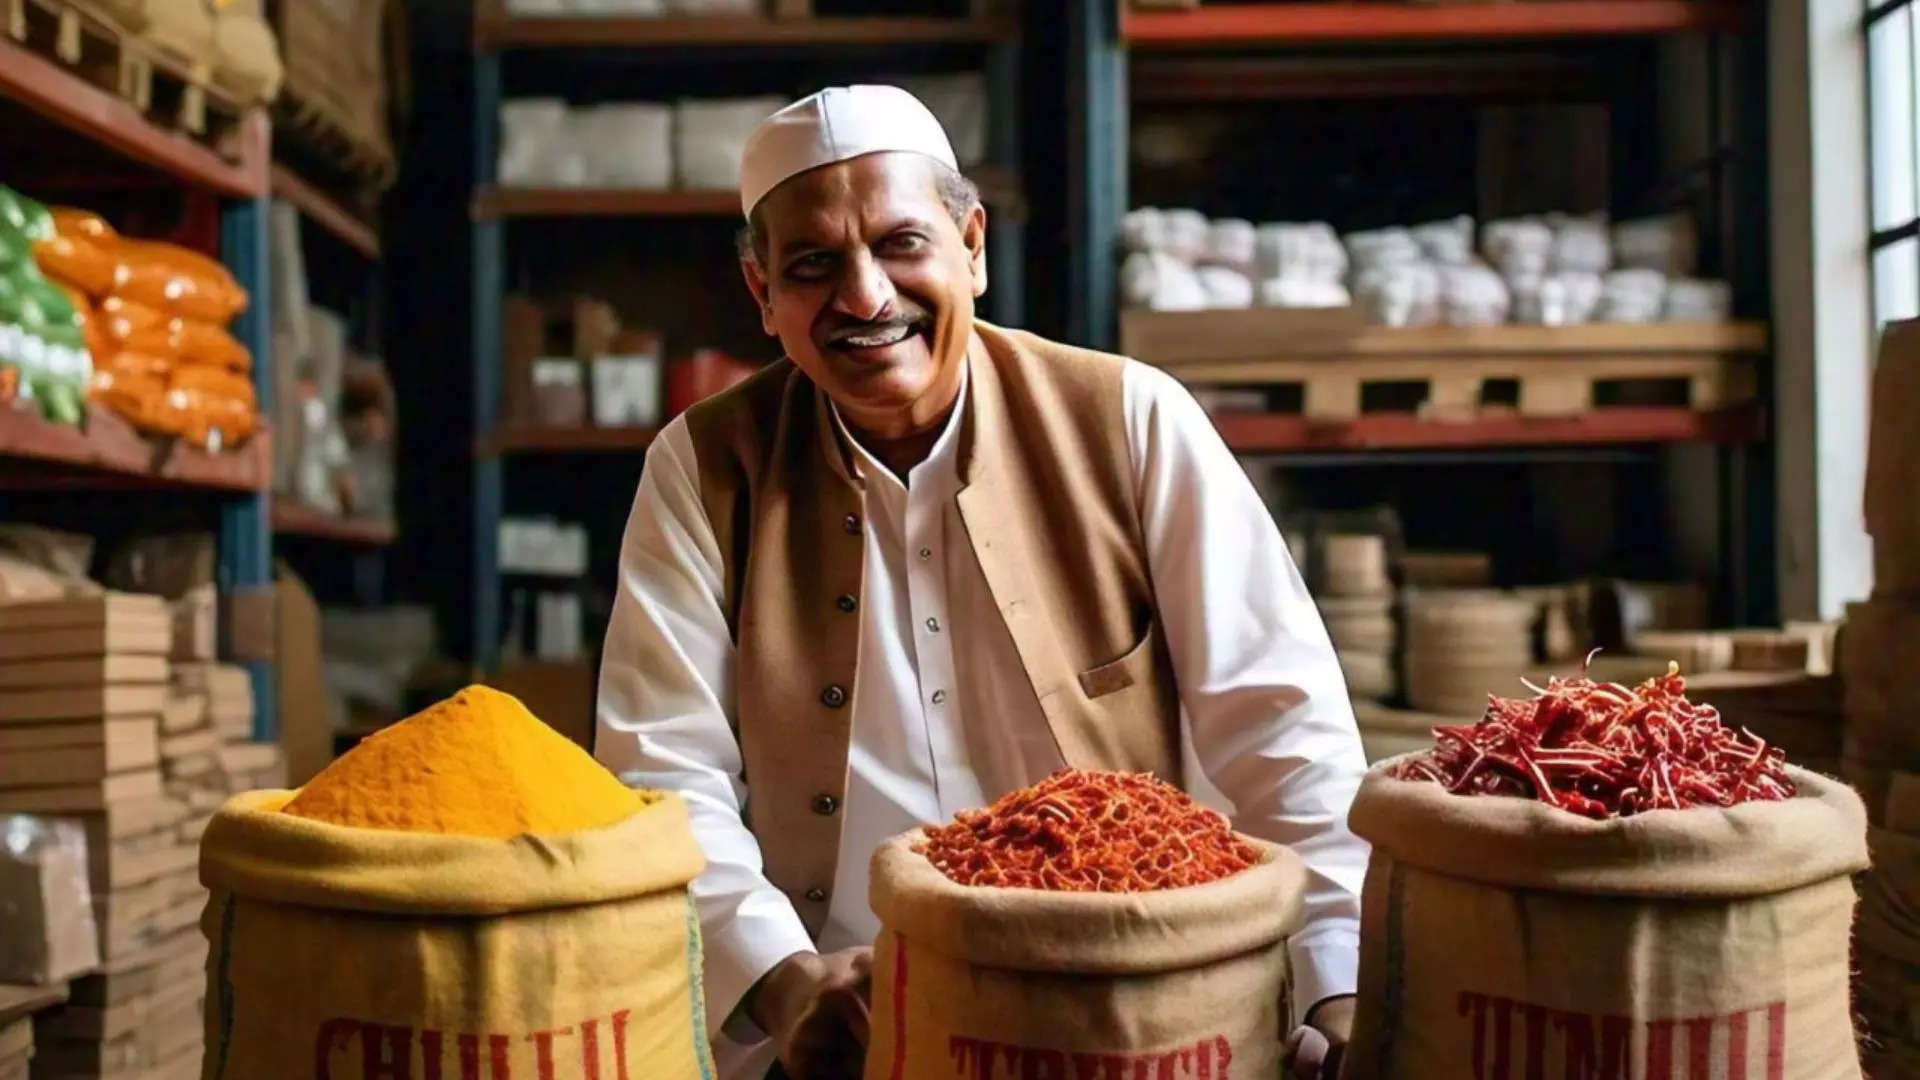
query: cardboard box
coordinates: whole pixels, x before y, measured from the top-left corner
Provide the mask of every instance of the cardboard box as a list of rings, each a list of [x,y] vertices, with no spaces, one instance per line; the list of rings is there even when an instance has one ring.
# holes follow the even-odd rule
[[[323,676],[320,611],[311,593],[297,576],[283,566],[278,576],[278,643],[277,694],[281,744],[285,752],[285,783],[303,784],[333,760],[333,731]]]
[[[6,691],[0,691],[0,724],[40,722],[143,714],[156,715],[162,712],[167,702],[167,688],[162,684],[130,684]]]
[[[170,675],[169,663],[166,657],[123,653],[91,657],[40,660],[0,664],[0,690],[11,690],[68,687],[86,687],[103,684],[146,683],[166,684]]]
[[[190,809],[185,802],[165,795],[116,801],[102,812],[89,815],[82,819],[88,833],[90,847],[113,841],[170,830],[189,815]]]
[[[102,739],[90,745],[79,745],[0,749],[0,788],[12,788],[94,782],[119,773],[152,768],[159,763],[157,726],[151,718],[141,717],[129,724],[110,721],[104,725],[80,725],[96,730],[105,727]],[[19,729],[0,728],[0,734]]]
[[[590,663],[582,661],[562,662],[527,662],[504,665],[490,685],[518,697],[534,715],[584,748],[591,749],[595,710],[596,671]]]
[[[206,727],[210,722],[209,702],[205,693],[188,693],[176,692],[171,695],[161,714],[160,723],[161,731],[166,734],[187,732]]]
[[[6,933],[0,935],[0,981],[35,984],[67,980],[99,966],[101,960],[91,902],[84,830],[76,823],[26,816],[0,819],[0,832],[8,841],[0,844],[0,911],[8,912]]]
[[[164,656],[171,648],[171,630],[164,620],[148,621],[127,619],[104,625],[62,627],[39,629],[16,629],[10,623],[0,622],[0,661],[15,662],[40,659],[94,656],[113,653],[122,653]]]
[[[182,759],[199,757],[220,752],[222,742],[220,735],[209,727],[178,734],[163,735],[159,740],[158,748],[161,759],[170,762]]]
[[[152,798],[161,795],[161,778],[157,769],[118,774],[95,782],[37,787],[26,787],[0,790],[0,813],[33,813],[52,814],[103,811],[120,802]]]
[[[212,585],[204,585],[191,590],[172,605],[172,639],[171,658],[178,661],[211,662],[217,657],[218,594]]]
[[[72,1041],[86,1040],[101,1041],[118,1039],[148,1025],[155,1018],[176,1011],[190,1003],[203,1001],[204,986],[201,982],[189,981],[160,991],[153,995],[111,1005],[68,1005],[46,1011],[39,1019],[38,1029],[48,1037]]]

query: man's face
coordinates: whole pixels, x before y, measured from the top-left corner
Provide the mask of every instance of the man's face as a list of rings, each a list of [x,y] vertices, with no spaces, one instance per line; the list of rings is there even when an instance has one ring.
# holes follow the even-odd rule
[[[808,171],[779,185],[757,207],[765,245],[761,262],[743,261],[747,283],[761,306],[764,329],[779,338],[788,356],[827,392],[854,426],[886,439],[923,432],[944,417],[957,391],[971,334],[975,298],[985,290],[984,211],[977,207],[958,225],[940,199],[935,165],[928,159],[908,153],[876,153]]]

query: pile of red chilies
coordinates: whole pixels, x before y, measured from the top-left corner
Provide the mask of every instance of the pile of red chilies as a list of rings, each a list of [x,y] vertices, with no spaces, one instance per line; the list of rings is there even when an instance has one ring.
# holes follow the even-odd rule
[[[1585,817],[1605,819],[1660,809],[1679,809],[1791,798],[1796,789],[1784,769],[1784,753],[1749,731],[1728,729],[1713,706],[1688,702],[1676,664],[1634,689],[1585,678],[1553,679],[1529,701],[1491,696],[1485,716],[1476,724],[1435,728],[1436,748],[1396,767],[1392,774],[1401,779],[1432,781],[1457,794],[1489,794],[1531,798]]]

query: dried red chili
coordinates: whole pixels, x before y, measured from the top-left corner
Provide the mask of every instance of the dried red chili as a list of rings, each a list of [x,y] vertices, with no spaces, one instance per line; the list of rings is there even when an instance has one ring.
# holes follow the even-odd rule
[[[1150,774],[1062,770],[1036,785],[1009,793],[986,809],[960,812],[953,824],[926,829],[926,840],[914,848],[951,880],[964,885],[1088,892],[1143,892],[1202,884],[1240,872],[1259,860],[1258,850],[1234,834],[1225,818]]]
[[[1676,664],[1633,689],[1587,678],[1553,679],[1529,701],[1490,696],[1486,714],[1476,724],[1435,728],[1436,748],[1393,768],[1396,778],[1438,782],[1454,793],[1529,797],[1586,817],[1604,819],[1659,809],[1679,809],[1791,798],[1797,791],[1784,769],[1784,753],[1747,730],[1728,729],[1713,706],[1688,702]]]

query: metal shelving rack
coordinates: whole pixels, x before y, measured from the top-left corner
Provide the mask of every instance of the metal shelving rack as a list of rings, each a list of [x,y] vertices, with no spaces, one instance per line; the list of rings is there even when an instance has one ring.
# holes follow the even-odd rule
[[[737,213],[735,193],[695,191],[636,192],[521,190],[496,187],[497,118],[504,91],[501,57],[509,50],[591,50],[598,55],[667,49],[696,49],[717,65],[770,54],[827,57],[885,51],[901,45],[978,48],[983,52],[987,100],[987,166],[975,174],[994,217],[987,316],[1007,326],[1023,323],[1025,283],[1019,148],[1019,21],[997,4],[976,0],[968,15],[841,17],[786,14],[801,5],[781,0],[779,16],[747,17],[563,18],[507,15],[496,3],[479,3],[474,20],[472,165],[473,169],[471,305],[474,455],[471,475],[474,529],[471,575],[473,662],[482,672],[495,669],[502,640],[503,592],[498,559],[498,527],[503,511],[503,455],[520,454],[639,451],[652,431],[592,432],[502,431],[499,424],[502,387],[502,305],[507,277],[506,220],[524,217],[727,217]]]
[[[245,118],[230,157],[152,123],[129,103],[83,80],[74,72],[10,40],[0,39],[0,96],[60,127],[74,138],[178,182],[183,191],[220,198],[219,256],[252,299],[232,331],[256,358],[270,356],[267,262],[268,121],[257,110]],[[142,442],[49,425],[17,413],[0,423],[0,468],[10,488],[49,488],[187,490],[219,502],[217,586],[229,596],[272,587],[268,454],[262,446],[227,455],[205,455],[176,446],[159,465],[141,457]],[[273,667],[267,661],[247,661],[256,700],[254,738],[274,739],[278,731]],[[262,415],[272,415],[271,364],[255,363],[253,377]],[[222,655],[234,654],[233,626],[221,626]],[[32,161],[23,161],[18,174],[30,176]]]
[[[1720,226],[1763,238],[1766,225],[1763,35],[1752,7],[1727,0],[1541,0],[1524,4],[1412,4],[1379,0],[1206,4],[1182,10],[1139,10],[1128,0],[1068,0],[1067,9],[1069,339],[1111,349],[1119,345],[1118,272],[1121,218],[1128,209],[1130,106],[1137,96],[1156,102],[1216,101],[1258,90],[1267,100],[1314,97],[1332,79],[1353,83],[1362,97],[1404,97],[1432,93],[1524,93],[1531,87],[1579,81],[1582,63],[1572,47],[1585,40],[1696,33],[1708,41],[1709,92],[1702,106],[1714,159],[1707,164]],[[1680,417],[1671,410],[1617,410],[1605,418],[1544,425],[1502,420],[1443,427],[1411,419],[1365,417],[1339,430],[1312,430],[1298,415],[1220,415],[1220,427],[1237,449],[1304,466],[1425,465],[1474,460],[1614,460],[1629,443],[1653,449],[1682,442],[1712,445],[1717,463],[1723,582],[1737,624],[1768,624],[1776,618],[1771,445],[1765,444],[1770,363],[1759,363],[1760,404],[1742,415]],[[1745,315],[1767,310],[1768,274],[1763,243],[1744,246],[1726,270]],[[1504,51],[1498,64],[1476,65],[1401,53],[1396,45],[1476,46],[1496,42],[1530,48]],[[1730,188],[1727,176],[1736,162],[1749,182]],[[1129,78],[1136,61],[1149,77]]]

